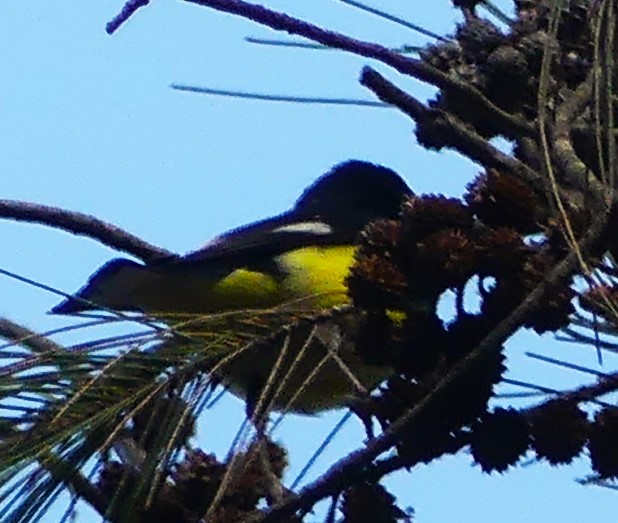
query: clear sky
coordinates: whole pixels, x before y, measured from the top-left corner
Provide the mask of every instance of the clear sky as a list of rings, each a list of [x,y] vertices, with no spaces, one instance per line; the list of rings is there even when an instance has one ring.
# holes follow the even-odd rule
[[[0,2],[0,126],[2,198],[21,199],[89,213],[123,227],[149,241],[180,253],[196,248],[221,231],[287,209],[308,183],[340,161],[355,158],[381,163],[397,170],[417,192],[440,192],[457,196],[480,168],[454,153],[427,152],[415,143],[411,121],[395,110],[260,102],[176,92],[168,87],[173,83],[286,95],[373,98],[357,81],[360,68],[370,61],[338,52],[266,47],[244,42],[246,36],[269,38],[281,36],[247,21],[179,1],[155,0],[112,37],[105,34],[105,24],[122,8],[122,0],[21,0]],[[501,475],[485,476],[464,453],[392,478],[387,482],[404,506],[414,506],[422,523],[558,521],[576,523],[615,511],[618,495],[608,489],[578,486],[574,480],[589,473],[587,460],[556,470],[537,463]],[[40,226],[0,221],[0,266],[69,293],[79,288],[91,272],[115,253],[93,241]],[[428,38],[333,0],[298,2],[269,0],[267,5],[360,38],[393,46],[427,44]],[[593,366],[597,357],[589,348],[559,347],[550,339],[523,333],[509,344],[510,376],[560,388],[587,378],[530,361],[521,355],[529,349]],[[69,320],[45,315],[58,297],[0,275],[0,314],[40,331],[68,324]],[[312,419],[290,416],[276,434],[292,451],[292,478],[342,413],[335,413]],[[198,444],[222,457],[243,416],[243,404],[229,397],[205,413]],[[447,33],[458,19],[448,0],[418,1],[381,0],[372,4],[439,33]],[[356,422],[351,421],[313,471],[324,470],[329,461],[360,444],[363,436]],[[372,64],[398,84],[425,98],[433,91],[379,64]],[[79,507],[77,522],[93,521],[92,513]],[[59,521],[60,506],[45,521]],[[85,334],[79,333],[59,340],[70,343]],[[509,9],[509,0],[496,2]]]

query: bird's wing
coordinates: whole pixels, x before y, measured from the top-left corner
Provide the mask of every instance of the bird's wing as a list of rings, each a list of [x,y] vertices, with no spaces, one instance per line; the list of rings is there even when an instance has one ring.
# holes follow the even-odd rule
[[[343,235],[336,234],[331,226],[315,217],[301,219],[292,211],[275,217],[257,222],[228,232],[216,238],[203,248],[183,256],[170,256],[147,265],[120,258],[111,260],[94,273],[74,297],[69,297],[52,309],[53,314],[70,314],[94,308],[106,307],[110,309],[128,311],[138,309],[136,296],[142,296],[147,288],[160,289],[175,276],[206,275],[211,279],[222,278],[238,269],[245,269],[277,275],[280,269],[276,261],[278,255],[301,247],[345,243]]]
[[[275,217],[260,221],[232,230],[217,237],[200,249],[180,257],[163,260],[160,265],[168,269],[178,268],[184,270],[192,268],[198,270],[202,265],[211,268],[219,263],[225,268],[252,267],[285,252],[307,246],[318,246],[348,243],[355,239],[340,234],[329,224],[315,216],[301,219],[292,211]]]

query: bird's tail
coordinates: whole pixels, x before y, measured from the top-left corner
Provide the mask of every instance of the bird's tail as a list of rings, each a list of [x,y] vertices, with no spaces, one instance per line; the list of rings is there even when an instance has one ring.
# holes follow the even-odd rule
[[[89,280],[83,288],[75,295],[66,299],[50,310],[51,314],[71,314],[96,309],[110,309],[118,311],[129,311],[138,309],[139,299],[136,299],[144,288],[148,287],[158,276],[156,271],[148,267],[126,259],[117,258],[112,260],[99,269]]]

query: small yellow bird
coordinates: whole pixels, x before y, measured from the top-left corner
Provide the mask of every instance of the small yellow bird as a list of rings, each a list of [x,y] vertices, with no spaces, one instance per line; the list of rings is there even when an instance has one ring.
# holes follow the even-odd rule
[[[53,314],[70,314],[100,308],[118,311],[141,311],[164,322],[175,316],[202,315],[250,309],[270,309],[297,301],[303,309],[318,312],[349,303],[345,281],[353,262],[360,231],[372,220],[397,217],[402,203],[412,192],[400,176],[390,169],[362,161],[348,161],[334,167],[305,190],[292,209],[279,215],[238,228],[217,237],[203,248],[183,256],[175,256],[147,265],[124,259],[111,260],[98,270],[75,296],[64,301],[52,309]],[[303,325],[288,331],[286,340],[261,343],[230,358],[215,374],[235,394],[247,398],[251,409],[270,383],[270,408],[309,414],[344,405],[360,387],[370,390],[388,376],[390,369],[365,364],[349,341],[348,328],[353,328],[355,322],[349,316],[319,323],[315,329]]]

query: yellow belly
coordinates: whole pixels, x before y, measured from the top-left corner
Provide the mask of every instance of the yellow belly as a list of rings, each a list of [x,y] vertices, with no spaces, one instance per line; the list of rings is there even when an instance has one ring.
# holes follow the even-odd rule
[[[353,261],[354,247],[350,246],[308,247],[283,254],[275,260],[281,274],[275,275],[244,269],[238,269],[221,279],[213,281],[212,275],[200,274],[196,271],[186,275],[163,273],[153,275],[146,286],[139,291],[139,305],[149,314],[165,316],[176,314],[203,314],[239,310],[271,308],[281,305],[298,303],[299,307],[319,310],[348,303],[345,281]]]

